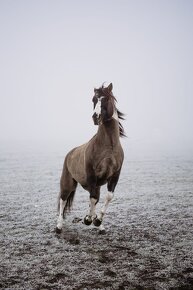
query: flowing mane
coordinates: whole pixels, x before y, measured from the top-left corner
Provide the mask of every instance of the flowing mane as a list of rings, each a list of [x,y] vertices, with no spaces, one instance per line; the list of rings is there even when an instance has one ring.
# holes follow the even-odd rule
[[[117,100],[113,94],[112,91],[110,93],[107,88],[103,85],[97,90],[101,93],[100,94],[110,98],[114,101],[115,109],[116,109],[119,120],[126,120],[125,119],[124,117],[125,115],[125,114],[121,112],[121,111],[117,109],[115,104],[117,101]],[[125,133],[125,131],[123,127],[123,126],[120,121],[119,122],[119,127],[120,137],[127,137]]]

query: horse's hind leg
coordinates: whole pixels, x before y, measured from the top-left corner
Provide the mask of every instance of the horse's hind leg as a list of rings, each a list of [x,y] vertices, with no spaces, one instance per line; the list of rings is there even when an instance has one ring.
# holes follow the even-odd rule
[[[93,222],[95,226],[99,226],[100,233],[101,232],[105,232],[105,229],[102,223],[108,207],[110,202],[111,202],[114,196],[114,191],[119,178],[120,172],[120,171],[116,173],[108,180],[107,186],[108,192],[106,193],[105,200],[104,204],[99,214],[95,220]]]
[[[67,200],[68,198],[71,194],[72,193],[68,190],[65,190],[60,192],[59,203],[59,214],[57,222],[56,232],[59,233],[61,232],[63,224],[64,216],[64,211],[67,204]],[[73,194],[73,191],[72,192]]]
[[[59,233],[61,232],[63,224],[64,214],[67,209],[69,209],[70,210],[76,189],[77,185],[77,183],[72,177],[69,172],[65,169],[63,169],[63,171],[60,183],[60,187],[59,204],[59,214],[57,222],[56,232]]]

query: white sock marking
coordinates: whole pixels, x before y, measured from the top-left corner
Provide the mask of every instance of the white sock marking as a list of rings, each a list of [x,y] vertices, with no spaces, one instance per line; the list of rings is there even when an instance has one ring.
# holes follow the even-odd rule
[[[59,216],[57,222],[57,227],[58,229],[62,229],[63,223],[63,212],[67,201],[63,201],[60,197],[60,207]]]
[[[99,231],[104,231],[105,229],[104,225],[102,223],[99,227]]]
[[[114,197],[114,193],[110,192],[107,192],[104,205],[103,206],[100,213],[98,218],[101,220],[103,219],[103,217],[105,214],[107,210],[109,204],[113,198]]]
[[[89,216],[94,217],[96,216],[95,209],[96,211],[96,205],[97,199],[91,198],[90,199],[90,207]]]

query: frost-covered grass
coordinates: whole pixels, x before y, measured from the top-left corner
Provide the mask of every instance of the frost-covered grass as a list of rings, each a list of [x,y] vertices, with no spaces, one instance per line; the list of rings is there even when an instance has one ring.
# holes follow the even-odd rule
[[[170,289],[189,290],[193,288],[193,159],[173,158],[147,159],[137,160],[126,158],[119,183],[116,188],[115,197],[109,208],[105,221],[107,235],[99,235],[97,228],[84,226],[79,218],[84,218],[88,208],[89,195],[79,186],[77,191],[72,212],[67,216],[62,234],[56,236],[55,231],[57,215],[57,197],[59,189],[59,182],[64,156],[55,154],[37,154],[4,154],[0,159],[0,289],[7,289],[161,289],[165,290]],[[104,199],[105,187],[103,187],[98,208],[100,208]]]

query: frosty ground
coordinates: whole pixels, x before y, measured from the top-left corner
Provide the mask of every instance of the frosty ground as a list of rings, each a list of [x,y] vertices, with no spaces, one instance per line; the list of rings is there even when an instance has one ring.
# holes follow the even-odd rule
[[[75,197],[73,209],[66,219],[62,234],[56,235],[55,230],[57,215],[57,197],[59,189],[59,182],[64,155],[52,154],[33,154],[29,152],[25,154],[4,153],[0,160],[0,289],[85,289],[103,289],[174,290],[189,290],[193,288],[193,158],[172,157],[133,159],[126,155],[126,157],[119,183],[116,190],[114,199],[105,218],[106,234],[101,236],[94,226],[87,227],[81,222],[88,210],[89,194],[79,186]],[[102,206],[106,189],[104,186],[98,208]]]

